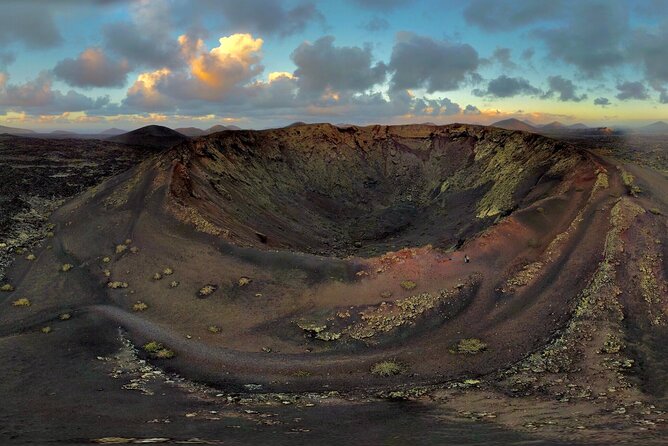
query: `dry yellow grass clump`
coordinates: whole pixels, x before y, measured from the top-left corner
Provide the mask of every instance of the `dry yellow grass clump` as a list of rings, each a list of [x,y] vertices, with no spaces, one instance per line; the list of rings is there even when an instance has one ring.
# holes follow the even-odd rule
[[[27,307],[31,306],[31,302],[29,299],[25,298],[20,298],[14,301],[13,302],[13,306],[20,307]]]

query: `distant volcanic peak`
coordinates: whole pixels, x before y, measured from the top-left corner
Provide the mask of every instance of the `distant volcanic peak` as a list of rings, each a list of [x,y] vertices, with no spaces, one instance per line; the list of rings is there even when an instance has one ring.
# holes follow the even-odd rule
[[[101,135],[114,136],[122,134],[127,133],[127,131],[122,129],[116,128],[110,128],[98,133]]]
[[[537,129],[532,125],[524,121],[514,118],[504,120],[500,121],[491,124],[491,126],[505,129],[510,130],[514,130],[531,132],[535,132]]]
[[[188,137],[167,127],[155,125],[149,125],[130,132],[108,138],[111,141],[118,142],[130,145],[142,146],[159,149],[168,148],[173,146],[181,142],[187,141]]]
[[[354,242],[363,240],[365,246],[383,250],[394,244],[417,246],[433,243],[445,248],[485,228],[498,216],[511,212],[540,177],[546,174],[554,179],[565,178],[583,160],[582,156],[559,143],[537,136],[478,126],[456,124],[447,126],[413,125],[339,128],[330,124],[310,124],[271,130],[222,133],[194,140],[175,149],[180,167],[173,171],[171,195],[179,204],[196,210],[178,214],[188,217],[193,225],[206,227],[243,245],[294,250],[317,254],[327,252],[344,255],[354,251]],[[505,140],[501,147],[480,142],[497,139]],[[499,168],[491,169],[487,164],[505,160]],[[456,228],[464,225],[466,230],[457,234]]]
[[[179,128],[175,129],[175,131],[184,135],[191,137],[197,137],[202,136],[207,134],[207,132],[206,131],[199,128],[193,127],[186,127],[184,128]]]
[[[233,130],[241,130],[241,128],[237,126],[233,125],[228,126],[220,125],[215,125],[211,127],[204,131],[204,134],[211,134],[224,131]]]
[[[32,130],[19,128],[9,127],[0,125],[0,134],[6,133],[9,134],[14,135],[31,134],[35,134],[36,132]]]
[[[546,130],[554,130],[563,129],[567,126],[566,125],[558,121],[554,121],[552,122],[541,126],[541,129]]]
[[[640,128],[641,131],[652,133],[668,133],[668,123],[667,123],[663,121],[658,121],[653,123],[646,126]]]

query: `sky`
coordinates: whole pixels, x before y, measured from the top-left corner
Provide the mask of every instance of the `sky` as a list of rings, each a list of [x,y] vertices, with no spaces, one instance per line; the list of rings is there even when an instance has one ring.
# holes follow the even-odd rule
[[[634,126],[668,118],[668,0],[231,0],[3,0],[0,18],[0,125],[44,130],[99,131],[112,127],[129,130],[149,124],[206,128],[215,124],[232,124],[245,128],[281,127],[296,121],[362,124],[437,123],[465,122],[487,124],[512,117],[540,124],[558,121],[568,124],[581,122],[593,126]]]

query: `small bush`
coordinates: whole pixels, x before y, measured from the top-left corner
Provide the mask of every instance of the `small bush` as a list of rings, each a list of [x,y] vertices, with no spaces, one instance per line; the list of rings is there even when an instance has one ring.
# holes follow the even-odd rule
[[[162,275],[161,274],[156,272],[153,276],[153,280],[160,280],[162,279]]]
[[[72,264],[66,263],[62,265],[61,270],[63,272],[67,272],[74,268],[74,267]]]
[[[252,281],[253,280],[247,277],[241,277],[238,281],[238,285],[241,287],[245,286],[251,283]]]
[[[409,280],[405,280],[400,283],[400,285],[403,289],[407,290],[411,290],[415,288],[416,288],[417,285],[416,282]]]
[[[198,292],[200,297],[206,297],[212,294],[216,291],[217,287],[216,286],[211,284],[208,284],[204,286]]]
[[[136,301],[138,302],[134,303],[132,307],[133,311],[137,312],[141,312],[147,310],[149,307],[145,302],[141,301]]]
[[[655,215],[662,215],[660,210],[657,208],[650,208],[649,211],[650,212]]]
[[[26,260],[31,261],[32,261],[36,260],[36,256],[35,255],[31,253],[32,254],[30,254],[26,256]]]
[[[139,252],[139,248],[135,246],[134,246],[130,248],[130,252],[134,254],[135,254]]]
[[[107,283],[107,287],[113,289],[127,288],[128,287],[128,283],[127,282],[117,281],[111,281]]]
[[[152,356],[156,358],[165,359],[169,359],[174,357],[175,353],[171,350],[163,346],[164,345],[155,341],[150,341],[143,346],[143,349]]]
[[[371,369],[371,373],[377,375],[387,377],[402,374],[405,370],[405,366],[397,361],[387,360],[374,364]]]
[[[177,281],[171,281],[170,283],[170,287],[173,288],[174,288],[178,287],[180,283]]]
[[[59,315],[59,319],[62,321],[66,321],[72,318],[70,313],[63,313]]]
[[[109,257],[104,257],[102,260],[103,263],[109,263],[111,260],[111,258]]]
[[[123,252],[127,249],[127,246],[124,244],[120,244],[116,246],[115,250],[116,254],[119,254]]]
[[[460,354],[478,354],[487,349],[487,344],[479,339],[475,338],[468,338],[460,340],[451,350],[450,349],[451,353]]]
[[[221,333],[222,329],[219,327],[215,325],[212,325],[208,327],[208,331],[215,334]]]
[[[31,302],[29,299],[25,298],[20,298],[17,300],[13,301],[13,306],[20,307],[27,307],[31,306]]]
[[[42,333],[47,334],[51,332],[52,330],[53,329],[49,326],[46,326],[41,329],[41,331]]]
[[[2,284],[4,285],[0,286],[0,291],[5,292],[12,292],[14,291],[14,287],[10,284]]]
[[[172,275],[174,272],[172,268],[168,267],[165,267],[163,271],[163,275]]]

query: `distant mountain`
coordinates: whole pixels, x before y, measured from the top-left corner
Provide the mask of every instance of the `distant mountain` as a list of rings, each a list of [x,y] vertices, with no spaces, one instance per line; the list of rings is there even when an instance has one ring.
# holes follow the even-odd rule
[[[667,123],[663,121],[658,121],[643,127],[639,128],[638,130],[645,133],[668,133],[668,123]]]
[[[74,132],[68,131],[59,130],[55,130],[55,131],[50,132],[50,135],[59,136],[77,136],[78,134]]]
[[[545,130],[563,130],[567,126],[561,122],[555,121],[544,125],[540,127],[540,129]]]
[[[124,130],[117,128],[110,128],[99,133],[99,135],[108,136],[114,136],[123,134],[128,132]]]
[[[0,125],[0,134],[6,133],[9,134],[16,135],[35,134],[36,132],[26,129],[9,127]]]
[[[206,131],[199,128],[193,127],[187,127],[185,128],[179,128],[175,129],[175,131],[180,133],[189,137],[197,137],[202,136],[207,134],[207,132]]]
[[[156,149],[162,149],[171,147],[177,144],[188,140],[188,137],[167,127],[154,125],[149,125],[133,131],[108,138],[109,141],[113,141],[130,145],[141,146]]]
[[[533,126],[526,122],[513,118],[500,121],[491,124],[492,127],[495,127],[510,130],[515,130],[531,132],[535,132],[538,130]]]
[[[580,130],[588,129],[589,127],[586,125],[582,123],[578,123],[568,126],[569,129]]]
[[[241,128],[237,126],[233,125],[226,126],[222,125],[215,125],[205,130],[205,134],[209,134],[230,130],[241,130]]]

